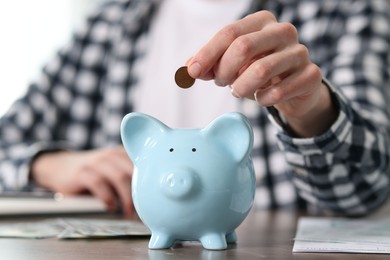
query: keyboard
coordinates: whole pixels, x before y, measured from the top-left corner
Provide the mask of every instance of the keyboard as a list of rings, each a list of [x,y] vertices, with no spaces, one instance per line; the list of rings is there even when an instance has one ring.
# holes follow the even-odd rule
[[[59,193],[43,192],[2,192],[0,195],[0,215],[19,215],[42,214],[67,213],[101,213],[106,212],[105,205],[101,201],[94,197],[88,195],[66,196]]]

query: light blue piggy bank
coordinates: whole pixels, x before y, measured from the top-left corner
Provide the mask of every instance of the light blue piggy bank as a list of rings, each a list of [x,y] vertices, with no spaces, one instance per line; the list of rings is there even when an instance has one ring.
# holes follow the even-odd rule
[[[236,241],[235,230],[245,218],[252,207],[255,190],[255,178],[253,164],[250,155],[253,144],[253,134],[252,129],[246,118],[238,113],[231,113],[225,114],[216,119],[203,129],[172,129],[156,119],[147,115],[139,113],[130,113],[123,118],[121,129],[121,135],[124,146],[135,167],[133,175],[132,188],[132,194],[135,208],[144,224],[148,226],[152,233],[148,248],[155,249],[169,248],[177,241],[188,241],[199,240],[205,249],[220,250],[227,248],[227,243]]]

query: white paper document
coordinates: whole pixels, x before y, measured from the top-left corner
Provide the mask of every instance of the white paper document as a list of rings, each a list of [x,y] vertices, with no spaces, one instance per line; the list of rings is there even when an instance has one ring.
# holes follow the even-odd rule
[[[317,217],[304,217],[299,220],[293,248],[293,252],[334,252],[357,253],[390,253],[390,217],[378,219],[356,219]]]

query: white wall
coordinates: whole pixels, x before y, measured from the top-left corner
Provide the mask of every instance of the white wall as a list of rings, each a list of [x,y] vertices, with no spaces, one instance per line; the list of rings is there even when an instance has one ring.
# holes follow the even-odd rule
[[[42,67],[54,54],[63,45],[70,40],[73,29],[79,25],[94,5],[99,4],[102,0],[24,0],[16,1],[9,0],[5,1],[0,1],[0,33],[1,37],[0,42],[0,116],[4,113],[15,99],[24,93],[30,81],[38,75]]]

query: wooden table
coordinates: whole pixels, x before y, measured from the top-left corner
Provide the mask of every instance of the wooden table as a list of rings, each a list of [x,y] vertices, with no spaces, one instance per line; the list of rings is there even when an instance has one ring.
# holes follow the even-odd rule
[[[114,259],[154,259],[158,260],[171,259],[243,259],[247,260],[252,259],[349,259],[390,259],[390,255],[370,254],[343,254],[329,253],[325,254],[309,253],[292,253],[293,241],[295,234],[297,221],[301,214],[293,211],[257,211],[250,214],[237,231],[239,241],[234,245],[230,245],[228,249],[223,251],[214,251],[204,250],[199,242],[188,242],[181,244],[176,244],[173,249],[163,250],[148,250],[147,245],[150,237],[133,238],[95,239],[61,240],[55,238],[43,239],[20,239],[0,238],[0,259],[12,260],[27,259],[32,260],[37,259],[41,260],[52,259],[79,259],[83,260]],[[23,222],[39,219],[35,217],[20,217],[16,218],[0,217],[0,224],[8,223]],[[103,215],[102,218],[118,218],[118,216]]]

